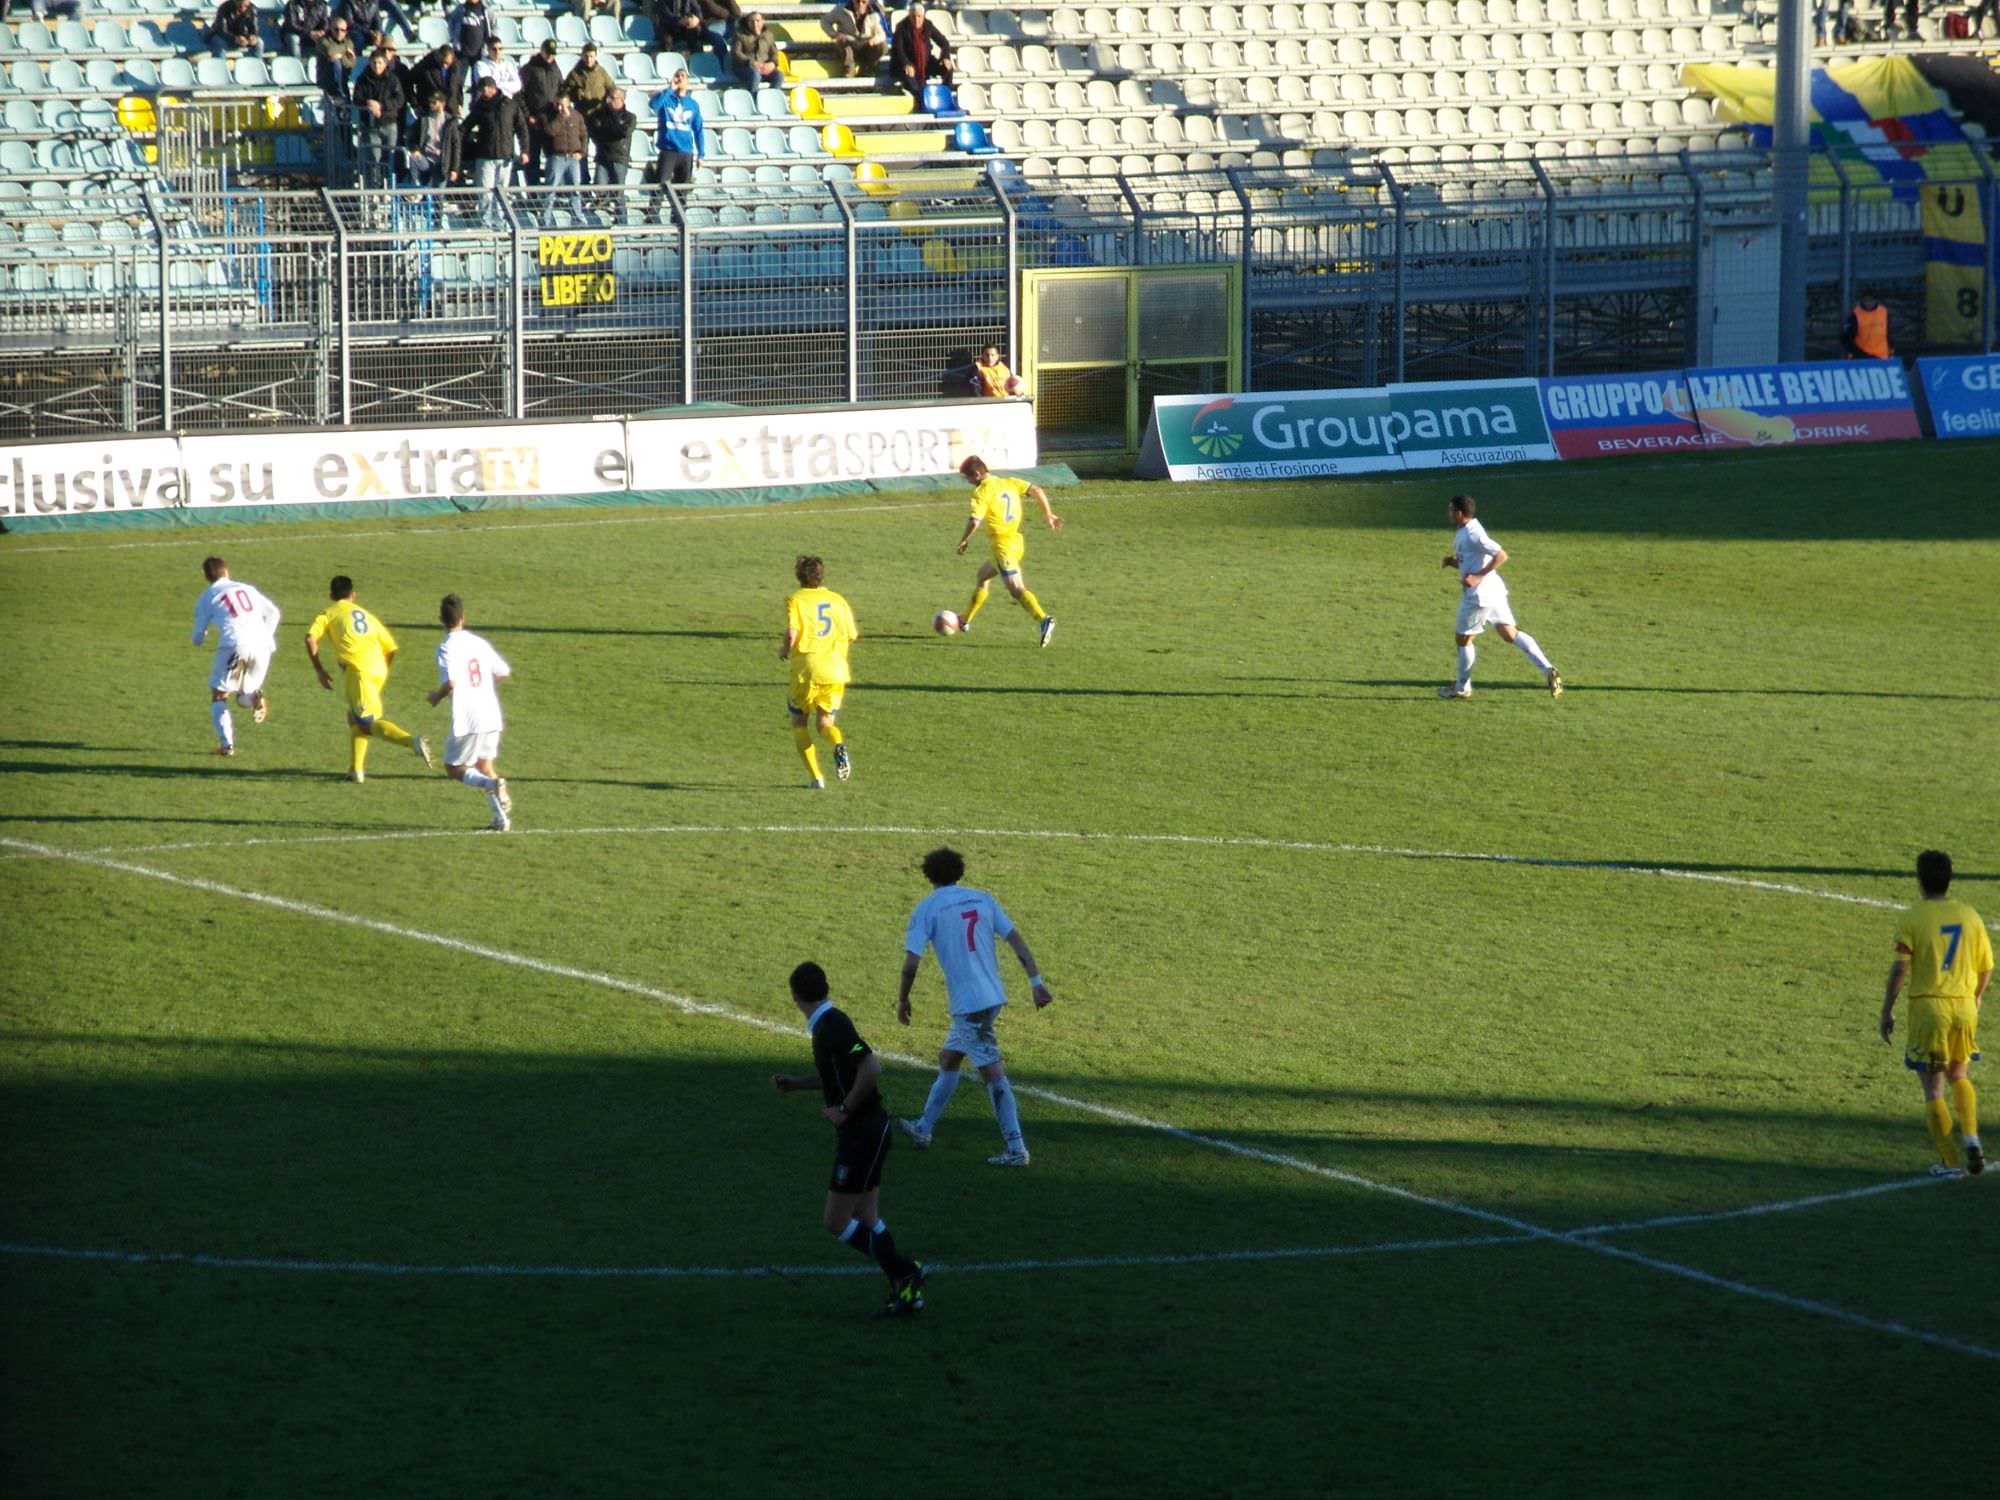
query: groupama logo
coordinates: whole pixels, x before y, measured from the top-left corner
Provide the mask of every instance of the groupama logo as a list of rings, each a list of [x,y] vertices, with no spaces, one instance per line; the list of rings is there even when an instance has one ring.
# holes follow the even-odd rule
[[[1190,441],[1197,452],[1208,458],[1229,458],[1241,448],[1245,440],[1244,435],[1233,428],[1222,416],[1233,407],[1233,399],[1226,397],[1210,403],[1197,410],[1189,422]]]

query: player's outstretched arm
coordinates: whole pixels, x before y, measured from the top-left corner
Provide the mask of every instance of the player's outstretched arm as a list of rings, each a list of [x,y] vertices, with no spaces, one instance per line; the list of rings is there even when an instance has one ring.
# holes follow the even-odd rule
[[[1060,531],[1062,524],[1061,518],[1053,513],[1047,494],[1039,485],[1028,485],[1027,493],[1029,497],[1039,503],[1046,522],[1050,529]]]
[[[1908,964],[1904,958],[1898,957],[1892,964],[1885,983],[1885,993],[1877,1028],[1884,1043],[1892,1041],[1894,1031],[1894,1011],[1895,1003],[1904,985],[1908,971]]]
[[[1053,1002],[1053,995],[1044,981],[1025,937],[1017,925],[1005,940],[1014,951],[1030,979],[1034,1004],[1038,1010]]]
[[[897,1020],[901,1024],[907,1026],[911,1023],[911,993],[921,960],[921,954],[906,952],[901,970]]]

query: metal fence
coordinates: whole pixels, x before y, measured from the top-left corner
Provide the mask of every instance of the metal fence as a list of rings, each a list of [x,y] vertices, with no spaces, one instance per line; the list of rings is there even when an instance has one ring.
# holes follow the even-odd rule
[[[245,162],[210,171],[219,117],[162,113],[163,181],[103,205],[9,208],[15,238],[0,237],[0,437],[597,415],[700,402],[752,405],[933,397],[946,371],[992,340],[1032,370],[1034,350],[1015,350],[1023,272],[1045,267],[1235,265],[1245,382],[1253,390],[1655,367],[1694,359],[1707,237],[1771,217],[1769,157],[1750,152],[1506,161],[1449,169],[1374,165],[1052,180],[974,166],[917,176],[902,190],[794,164],[780,181],[673,188],[256,192],[235,187]],[[1906,353],[1923,320],[1926,233],[1914,195],[1872,184],[1835,162],[1837,182],[1814,197],[1811,262],[1814,353],[1834,352],[1841,317],[1863,283],[1890,301]],[[1994,349],[1995,175],[1984,159],[1961,189],[1985,213],[1976,348]],[[1045,441],[1061,447],[1060,412],[1044,410]]]

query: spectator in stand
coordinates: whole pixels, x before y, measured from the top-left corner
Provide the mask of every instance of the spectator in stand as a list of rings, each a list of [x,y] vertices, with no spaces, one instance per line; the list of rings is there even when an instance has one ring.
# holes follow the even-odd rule
[[[1005,362],[1000,347],[995,344],[988,344],[972,367],[972,378],[978,389],[978,394],[984,397],[998,398],[1020,395],[1023,384],[1011,371]]]
[[[487,43],[486,55],[474,64],[470,72],[476,98],[478,84],[488,78],[492,78],[502,95],[511,100],[518,100],[523,87],[521,70],[513,61],[505,56],[500,39],[496,36],[490,36]]]
[[[230,51],[239,51],[252,56],[261,56],[263,46],[258,27],[259,18],[251,0],[222,0],[211,25],[203,35],[213,58],[221,59]]]
[[[342,15],[334,15],[328,24],[328,30],[316,47],[316,82],[325,95],[344,100],[351,97],[351,84],[358,58],[358,51],[351,36],[348,20]]]
[[[654,25],[655,39],[649,49],[655,56],[663,49],[691,56],[700,48],[712,46],[712,41],[706,30],[702,0],[650,0],[649,13]]]
[[[463,111],[462,88],[463,76],[454,46],[447,41],[425,55],[411,71],[408,86],[411,106],[421,118],[427,111],[432,98],[443,98],[448,115],[456,119]]]
[[[543,165],[543,131],[554,111],[555,101],[562,91],[563,76],[556,61],[557,45],[552,38],[542,43],[537,55],[521,68],[521,84],[519,98],[530,139],[530,158],[527,170],[527,183],[538,186],[546,180]]]
[[[598,14],[606,14],[616,18],[619,12],[620,0],[571,0],[575,14],[582,19],[587,27],[593,17]]]
[[[611,76],[598,61],[598,49],[593,45],[585,45],[578,60],[563,83],[563,93],[574,102],[579,112],[587,117],[599,109],[607,99],[613,87]]]
[[[699,0],[704,17],[704,26],[720,66],[726,74],[732,63],[732,45],[740,26],[742,15],[738,0]]]
[[[880,14],[871,0],[850,0],[833,5],[823,19],[822,26],[842,54],[844,77],[854,78],[865,72],[871,76],[877,71],[887,50]]]
[[[319,41],[328,33],[331,16],[327,0],[286,0],[280,19],[279,38],[281,50],[288,56],[299,59],[316,55]]]
[[[1977,4],[1967,13],[1968,27],[1968,37],[1982,38],[1986,16],[1996,14],[1996,7],[2000,7],[2000,0],[1978,0]]]
[[[655,105],[658,120],[656,141],[659,184],[663,190],[670,183],[687,185],[693,182],[695,164],[704,159],[702,109],[691,93],[691,83],[687,69],[679,69],[672,77],[670,89],[659,97]]]
[[[589,138],[584,119],[567,95],[558,94],[542,127],[544,172],[544,185],[553,188],[567,186],[573,189],[582,186]],[[573,190],[566,200],[572,217],[580,215],[580,201]],[[553,210],[559,201],[551,197],[548,207]]]
[[[732,47],[733,69],[738,82],[745,87],[753,89],[765,86],[783,87],[785,81],[779,66],[776,39],[767,29],[762,14],[753,12],[747,18]]]
[[[401,28],[406,40],[417,41],[417,30],[396,0],[343,0],[341,13],[346,15],[358,45],[377,50],[387,38],[387,23],[393,22]]]
[[[626,107],[626,97],[623,89],[612,87],[602,106],[587,116],[586,124],[595,151],[594,184],[600,187],[623,188],[628,180],[632,136],[637,126],[637,119]]]
[[[504,219],[493,193],[509,185],[515,166],[526,166],[528,137],[517,99],[502,93],[495,78],[489,76],[477,82],[475,100],[467,116],[461,139],[462,160],[471,163],[478,187],[487,195],[482,206],[482,220],[491,228],[500,228]]]
[[[455,50],[457,75],[453,85],[454,97],[463,102],[473,67],[487,55],[487,44],[494,31],[494,19],[481,0],[463,0],[446,14],[447,37]]]
[[[394,184],[394,152],[398,146],[406,98],[400,80],[391,67],[391,53],[378,48],[371,56],[369,64],[352,86],[364,186],[374,190]]]
[[[1918,35],[1918,0],[1904,0],[1905,25],[1904,34],[1907,39],[1915,40]],[[1895,33],[1896,0],[1884,0],[1883,38],[1887,39]]]
[[[420,107],[409,157],[411,181],[417,186],[433,188],[457,185],[462,177],[458,156],[458,138],[457,121],[447,109],[447,97],[443,89],[429,93]]]
[[[924,86],[933,80],[949,86],[953,83],[950,43],[927,18],[924,4],[913,3],[895,29],[892,47],[892,68],[897,84],[909,92],[921,108]]]

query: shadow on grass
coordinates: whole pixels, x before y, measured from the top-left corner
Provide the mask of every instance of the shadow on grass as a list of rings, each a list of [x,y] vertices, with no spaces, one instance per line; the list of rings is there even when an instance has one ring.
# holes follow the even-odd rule
[[[227,758],[208,755],[184,765],[165,763],[117,763],[84,765],[64,762],[0,761],[0,775],[101,776],[123,776],[139,778],[249,778],[268,780],[344,782],[346,772],[246,765],[241,755]],[[398,779],[400,772],[379,772],[371,767],[368,779]],[[429,771],[410,775],[436,775]]]
[[[1924,692],[1896,692],[1873,690],[1705,686],[1656,686],[1632,684],[1572,683],[1565,681],[1565,695],[1591,695],[1613,693],[1682,696],[1748,696],[1790,698],[1847,698],[1897,701],[1990,703],[1989,695]],[[1402,689],[1434,689],[1440,685],[1440,678],[1398,679],[1352,679],[1273,676],[1231,676],[1220,680],[1236,682],[1267,682]],[[1518,691],[1545,697],[1548,688],[1537,680],[1480,680],[1476,684],[1477,695]]]
[[[870,695],[906,693],[940,695],[1108,698],[1144,700],[1238,700],[1249,698],[1280,700],[1307,700],[1321,698],[1324,694],[1279,692],[1238,692],[1215,690],[1140,689],[1072,686],[1046,686],[1011,684],[911,683],[869,681],[859,689]],[[746,689],[767,692],[774,690],[774,683],[670,678],[661,679],[663,686],[680,687]],[[782,691],[782,682],[775,689]]]

